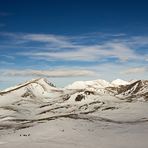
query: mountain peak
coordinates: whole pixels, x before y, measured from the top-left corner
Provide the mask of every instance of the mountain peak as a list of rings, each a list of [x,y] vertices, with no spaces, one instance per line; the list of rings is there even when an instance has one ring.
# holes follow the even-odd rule
[[[40,83],[45,83],[51,86],[52,87],[57,87],[55,85],[46,78],[39,78],[35,80]]]
[[[65,88],[70,89],[84,89],[92,87],[93,88],[104,88],[109,86],[110,84],[110,83],[102,79],[96,79],[98,80],[86,81],[76,81],[73,83],[65,87]]]
[[[130,83],[121,79],[115,79],[117,80],[113,80],[111,83],[111,84],[116,86],[117,85],[128,85]]]
[[[43,78],[35,78],[37,79],[33,79],[25,82],[12,87],[10,87],[2,91],[1,92],[1,93],[5,93],[20,89],[21,88],[25,87],[29,87],[30,85],[34,86],[32,85],[35,84],[35,83],[41,86],[42,88],[43,86],[43,89],[47,91],[47,90],[51,90],[50,89],[55,87],[56,86],[52,83],[47,80],[49,79]]]

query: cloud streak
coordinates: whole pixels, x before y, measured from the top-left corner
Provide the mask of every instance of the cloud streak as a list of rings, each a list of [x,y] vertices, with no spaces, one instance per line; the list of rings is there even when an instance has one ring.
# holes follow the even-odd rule
[[[148,67],[136,67],[134,68],[130,68],[126,70],[123,72],[122,73],[127,75],[131,74],[135,74],[144,73],[148,72]]]
[[[68,50],[64,51],[60,50],[55,52],[45,51],[39,52],[41,51],[35,52],[22,52],[18,54],[24,56],[28,56],[31,58],[40,59],[50,61],[54,60],[73,61],[96,61],[107,58],[115,58],[121,61],[136,60],[134,59],[139,60],[142,58],[137,54],[130,48],[126,45],[121,43],[106,43],[102,45],[96,45],[76,47],[72,50]]]
[[[85,42],[91,40],[92,35],[78,36],[64,36],[48,34],[40,34],[22,33],[18,33],[0,32],[0,36],[6,38],[7,42],[1,44],[1,48],[6,46],[6,50],[11,51],[11,55],[7,54],[8,56],[2,58],[7,59],[15,57],[13,61],[14,61],[18,58],[24,60],[25,68],[38,69],[42,68],[42,61],[48,65],[45,69],[49,69],[49,66],[53,66],[54,69],[59,66],[62,66],[70,71],[55,71],[52,73],[47,70],[42,71],[32,70],[26,70],[22,72],[18,70],[19,71],[12,71],[15,73],[6,73],[11,76],[16,75],[24,76],[26,74],[32,76],[42,76],[61,77],[78,76],[90,74],[91,73],[77,73],[80,71],[74,71],[70,70],[74,67],[77,67],[89,69],[94,66],[95,67],[98,63],[98,70],[102,68],[102,63],[106,64],[102,71],[109,68],[109,71],[107,71],[107,75],[110,72],[114,74],[116,70],[116,76],[120,75],[123,70],[123,74],[129,75],[130,73],[134,73],[134,74],[142,72],[140,71],[146,72],[142,68],[141,70],[137,69],[127,70],[137,66],[136,64],[138,63],[138,66],[146,67],[148,60],[148,50],[141,50],[145,53],[139,53],[140,49],[148,45],[147,41],[148,37],[130,37],[128,38],[124,35],[119,38],[120,35],[114,35],[113,34],[114,38],[110,38],[104,39],[104,36],[102,41],[98,39],[96,34],[93,39],[97,38],[95,42]],[[28,66],[31,62],[39,66],[30,65]],[[112,63],[113,64],[114,72],[110,67]],[[12,51],[16,49],[17,47],[17,52],[13,53]],[[20,64],[18,60],[17,65],[22,65]],[[101,75],[105,75],[102,73],[101,71]],[[123,67],[124,69],[120,68]]]
[[[65,69],[61,70],[63,69],[55,70],[39,70],[28,69],[24,70],[5,70],[1,72],[1,76],[10,76],[8,77],[17,76],[21,76],[26,77],[30,76],[45,77],[71,77],[86,76],[91,76],[95,75],[95,72],[90,70],[80,70],[82,69],[74,70],[67,70]]]
[[[119,60],[120,61],[140,60],[147,59],[148,55],[148,53],[146,53],[143,57],[137,53],[135,49],[138,45],[141,46],[145,46],[148,38],[144,37],[132,37],[127,40],[128,39],[116,39],[104,40],[104,42],[96,42],[92,44],[88,45],[81,40],[81,36],[76,38],[72,37],[55,35],[49,34],[40,34],[18,33],[20,34],[2,32],[1,31],[0,35],[3,36],[7,37],[12,40],[13,45],[19,45],[20,48],[23,47],[30,49],[31,50],[29,51],[24,51],[17,52],[18,57],[19,56],[23,56],[38,60],[53,61],[53,60],[64,61],[96,61],[109,58],[114,58]],[[34,47],[32,48],[30,44],[32,44],[32,42],[41,43],[43,44]]]

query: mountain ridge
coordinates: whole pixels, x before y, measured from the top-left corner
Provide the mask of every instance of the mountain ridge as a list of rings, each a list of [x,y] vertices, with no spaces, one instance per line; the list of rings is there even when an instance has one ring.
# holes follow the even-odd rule
[[[34,125],[36,123],[43,121],[47,121],[59,118],[71,118],[78,117],[85,118],[81,115],[97,116],[95,117],[97,118],[99,114],[110,113],[116,111],[123,111],[127,105],[133,107],[130,105],[134,106],[135,102],[144,102],[148,101],[147,97],[148,97],[148,80],[139,80],[133,83],[129,83],[118,79],[116,80],[117,84],[112,84],[104,80],[83,81],[79,81],[72,84],[64,88],[56,88],[49,80],[42,78],[38,79],[34,79],[10,88],[0,92],[0,128],[20,128]]]
[[[135,96],[137,93],[138,97],[142,96],[143,95],[137,92],[138,91],[143,92],[146,99],[147,99],[148,80],[139,80],[130,82],[119,79],[114,80],[111,82],[105,81],[107,80],[100,79],[89,81],[76,81],[73,83],[63,88],[56,88],[54,84],[49,81],[48,79],[44,78],[36,78],[38,79],[33,79],[20,84],[13,87],[8,88],[4,90],[0,91],[0,95],[2,95],[16,91],[22,89],[20,88],[25,88],[31,92],[33,89],[33,91],[37,90],[37,85],[38,87],[38,91],[41,91],[41,95],[45,92],[51,92],[53,91],[58,92],[58,91],[62,92],[70,90],[87,91],[95,93],[103,94],[107,94],[125,98],[132,97],[132,98],[137,96]],[[146,91],[141,91],[144,89]],[[42,92],[41,90],[42,88]],[[24,95],[23,93],[22,95]],[[133,88],[134,87],[136,88]]]

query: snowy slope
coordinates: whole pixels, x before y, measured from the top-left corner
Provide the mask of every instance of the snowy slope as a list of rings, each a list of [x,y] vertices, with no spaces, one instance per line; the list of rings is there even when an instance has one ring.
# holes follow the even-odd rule
[[[110,84],[110,83],[104,80],[100,80],[102,79],[98,80],[88,81],[77,81],[72,84],[67,86],[66,89],[85,89],[89,87],[92,87],[97,89],[98,88],[104,88],[109,86]]]
[[[105,95],[114,95],[116,93],[118,92],[111,91],[110,89],[107,88],[113,88],[115,89],[121,86],[124,86],[130,84],[129,82],[119,79],[117,79],[111,82],[111,83],[101,79],[97,79],[99,80],[87,81],[77,81],[66,87],[65,88],[65,89],[78,90],[92,91],[93,92],[96,94]]]
[[[67,86],[68,87],[64,87],[67,89],[85,89],[89,87],[90,89],[90,87],[98,89],[102,88],[111,87],[117,87],[121,85],[127,85],[131,83],[120,79],[113,80],[111,83],[101,79],[97,79],[99,80],[87,81],[77,81],[73,83],[72,84]]]
[[[143,146],[143,148],[147,148],[147,139],[142,137],[147,137],[148,108],[147,107],[148,81],[144,81],[140,80],[129,83],[119,79],[115,80],[110,83],[104,80],[82,81],[78,81],[62,89],[54,87],[54,85],[46,79],[41,78],[39,79],[35,79],[5,90],[0,92],[0,135],[1,135],[0,147],[6,148],[11,147],[18,147],[22,148],[27,147],[48,147],[49,145],[53,147],[82,147],[95,147],[99,145],[109,147],[119,147],[122,145],[115,145],[114,138],[121,141],[123,147],[131,147],[131,136],[136,142],[133,142],[132,146],[137,148]],[[109,146],[106,143],[106,137],[108,138]],[[3,137],[2,135],[8,133],[12,133]],[[141,138],[141,142],[137,141]],[[103,140],[98,142],[98,139]],[[125,141],[122,141],[124,137]]]
[[[133,99],[131,98],[136,98],[143,99],[147,101],[148,99],[148,81],[146,80],[139,80],[133,83],[119,88],[118,95],[119,97]]]
[[[110,83],[104,80],[82,81],[78,81],[68,86],[63,89],[54,87],[55,86],[46,79],[40,78],[42,79],[37,79],[29,81],[19,85],[5,90],[0,92],[0,128],[21,128],[25,126],[31,126],[38,122],[50,120],[62,117],[71,117],[74,115],[84,115],[97,114],[109,111],[119,110],[123,108],[120,104],[124,103],[128,101],[132,98],[132,100],[137,101],[141,98],[146,99],[148,91],[148,86],[147,81],[137,81],[131,84],[125,84],[129,83],[121,80],[116,80]]]
[[[31,98],[42,97],[40,98],[50,95],[50,92],[58,91],[59,89],[56,88],[52,83],[48,82],[48,80],[44,78],[40,78],[38,79],[34,79],[30,81],[28,81],[22,84],[20,84],[16,86],[6,89],[0,92],[0,95],[9,95],[13,96],[14,95],[20,97],[29,97]]]
[[[117,80],[114,80],[110,83],[114,86],[125,85],[131,84],[129,82],[119,79],[115,79]]]

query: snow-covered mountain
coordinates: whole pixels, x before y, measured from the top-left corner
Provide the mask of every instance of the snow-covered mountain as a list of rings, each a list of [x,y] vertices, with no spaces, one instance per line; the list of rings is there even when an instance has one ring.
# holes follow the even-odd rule
[[[109,87],[117,87],[121,85],[127,85],[131,83],[120,79],[113,80],[111,83],[105,80],[99,79],[98,80],[86,81],[77,81],[72,84],[71,84],[64,88],[69,89],[84,89],[92,87],[96,89],[104,88]]]
[[[40,78],[38,79],[34,79],[26,82],[22,84],[20,84],[16,86],[8,88],[0,92],[2,94],[6,94],[10,92],[17,92],[18,90],[26,88],[31,90],[34,91],[38,92],[38,93],[40,92],[51,91],[51,89],[55,89],[54,83],[53,85],[50,81],[49,83],[48,80],[44,78]]]
[[[114,80],[110,83],[114,86],[118,86],[117,87],[120,85],[127,85],[131,83],[120,79],[115,79],[117,80]]]
[[[111,83],[104,80],[83,81],[79,81],[72,83],[74,84],[69,85],[64,88],[56,88],[55,85],[50,82],[44,78],[39,79],[35,79],[4,90],[0,92],[0,124],[1,128],[21,128],[29,126],[37,122],[45,121],[55,119],[61,117],[66,117],[73,118],[79,115],[88,115],[93,114],[97,117],[99,113],[102,113],[108,111],[118,110],[122,109],[122,103],[134,101],[148,101],[148,81],[144,81],[140,80],[132,83],[128,82],[118,79],[111,82]]]
[[[92,87],[97,89],[98,88],[104,88],[110,86],[110,83],[104,80],[98,79],[100,80],[86,81],[77,81],[72,84],[67,86],[66,89],[84,89]]]
[[[44,78],[40,78],[38,79],[34,79],[26,82],[22,84],[16,85],[18,86],[11,87],[0,92],[1,97],[2,96],[6,96],[9,95],[14,96],[26,98],[28,97],[31,98],[45,98],[46,96],[49,97],[49,94],[53,92],[60,91],[60,89],[57,89],[54,84],[53,84],[46,79]]]
[[[118,96],[122,96],[120,97],[124,98],[122,97],[132,100],[135,98],[140,99],[146,99],[144,100],[148,101],[148,80],[139,80],[135,82],[121,87],[119,87],[118,92]]]

